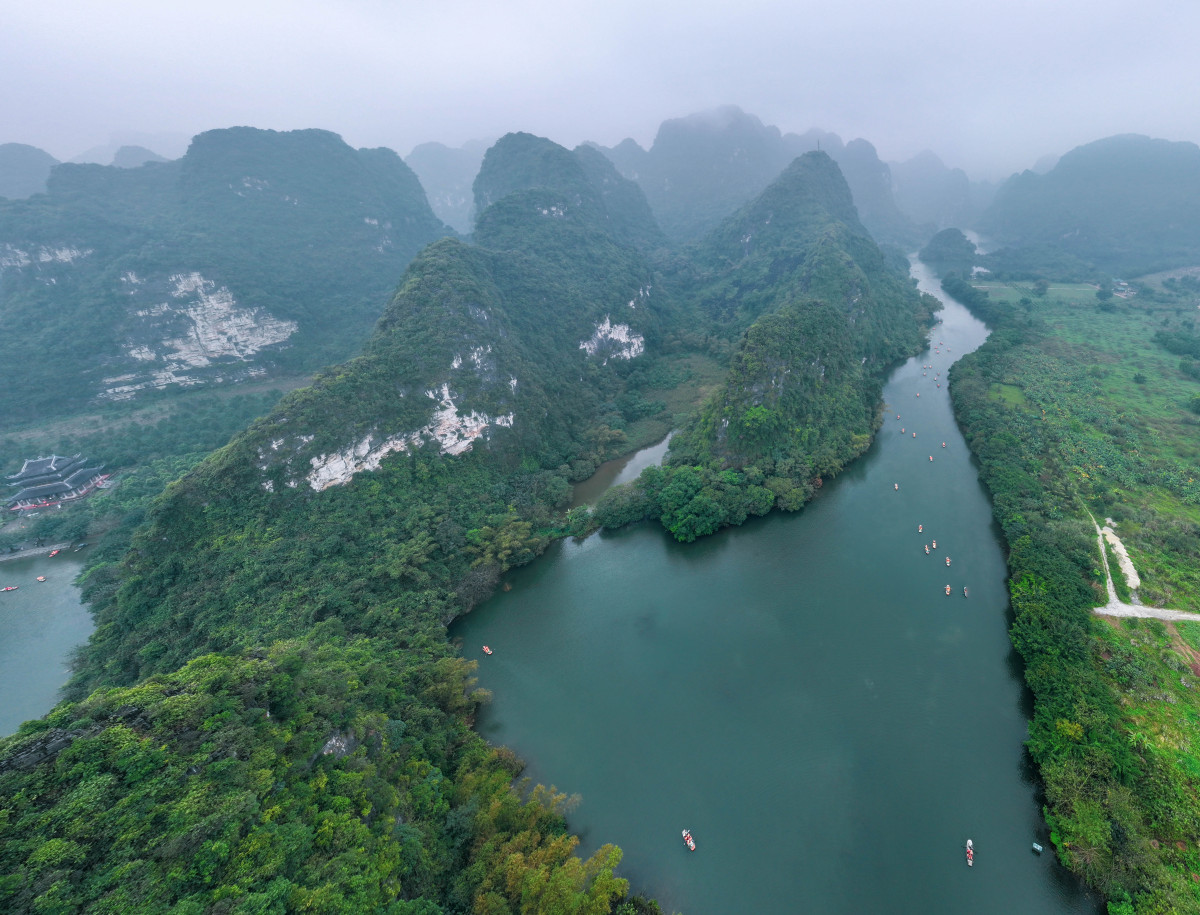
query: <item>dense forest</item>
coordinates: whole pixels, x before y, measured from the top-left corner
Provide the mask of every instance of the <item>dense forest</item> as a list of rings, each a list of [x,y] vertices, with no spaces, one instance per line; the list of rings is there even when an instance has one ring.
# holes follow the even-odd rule
[[[595,525],[586,512],[565,513],[571,483],[637,442],[649,419],[669,428],[671,392],[688,383],[685,355],[729,364],[729,379],[682,439],[681,453],[664,478],[660,516],[684,540],[773,508],[793,508],[871,440],[882,376],[892,361],[917,348],[928,309],[904,277],[898,259],[880,252],[857,220],[847,185],[829,156],[810,153],[696,250],[670,254],[640,190],[590,146],[571,151],[527,134],[512,134],[489,149],[473,188],[478,216],[471,244],[445,238],[414,259],[360,357],[325,370],[150,501],[136,498],[82,579],[98,628],[79,656],[66,702],[0,745],[0,904],[14,911],[161,911],[624,912],[656,911],[612,874],[621,854],[609,846],[581,862],[563,822],[565,799],[551,789],[510,789],[521,765],[506,751],[487,748],[469,728],[482,696],[445,636],[446,623],[491,593],[503,571],[534,558],[551,539]],[[778,362],[814,360],[824,368],[755,393]],[[715,432],[725,412],[737,420],[732,436]],[[777,424],[782,437],[777,449],[760,433]]]
[[[334,134],[313,129],[286,133],[234,127],[197,135],[183,159],[131,167],[62,164],[53,168],[46,193],[0,203],[0,320],[21,332],[0,335],[0,362],[6,367],[0,410],[10,421],[43,421],[83,407],[199,384],[248,382],[268,376],[306,373],[356,352],[398,276],[420,248],[451,231],[432,214],[416,176],[390,149],[354,150]]]

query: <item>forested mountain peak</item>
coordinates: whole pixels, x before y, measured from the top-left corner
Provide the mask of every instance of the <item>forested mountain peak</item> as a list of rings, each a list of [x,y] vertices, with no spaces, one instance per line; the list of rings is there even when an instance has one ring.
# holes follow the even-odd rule
[[[747,328],[732,356],[729,374],[697,423],[677,436],[679,454],[699,463],[713,460],[775,478],[776,499],[786,508],[804,503],[822,477],[832,475],[869,443],[877,418],[878,390],[884,369],[920,345],[919,325],[929,311],[908,283],[902,266],[893,269],[858,219],[848,186],[837,164],[825,152],[809,152],[797,158],[763,193],[726,221],[697,247],[697,261],[707,269],[692,295],[716,320]]]
[[[353,150],[335,134],[319,130],[280,132],[239,127],[197,135],[183,159],[131,168],[67,164],[54,168],[45,194],[26,201],[0,201],[0,316],[6,326],[21,330],[0,338],[0,358],[10,368],[9,383],[0,394],[0,412],[26,416],[137,396],[142,392],[178,386],[238,381],[275,372],[309,371],[354,351],[378,317],[380,306],[411,258],[424,245],[450,231],[432,214],[417,178],[392,150]],[[37,361],[20,357],[32,347],[42,355]]]
[[[1021,246],[1041,245],[1091,264],[1097,272],[1128,275],[1200,263],[1200,146],[1130,134],[1095,141],[1068,152],[1043,176],[1029,170],[1009,179],[999,190],[992,205],[980,220],[979,229],[1000,243]]]
[[[48,153],[36,147],[18,143],[0,144],[0,197],[15,199],[25,198],[37,193],[43,193],[51,170],[58,161]]]
[[[596,149],[585,145],[571,151],[549,140],[518,132],[501,139],[487,153],[475,182],[476,205],[480,213],[476,228],[476,240],[487,247],[550,250],[556,246],[546,244],[547,237],[563,231],[600,231],[617,243],[647,249],[665,243],[640,187],[625,177]]]

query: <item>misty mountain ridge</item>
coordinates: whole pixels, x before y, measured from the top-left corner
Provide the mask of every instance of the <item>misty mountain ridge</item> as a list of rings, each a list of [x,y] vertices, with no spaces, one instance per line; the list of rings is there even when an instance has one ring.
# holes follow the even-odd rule
[[[857,139],[845,145],[837,135],[814,129],[802,134],[784,134],[734,105],[663,122],[649,151],[628,139],[612,148],[599,147],[625,176],[638,182],[667,237],[677,243],[693,241],[715,228],[719,222],[766,188],[797,155],[820,148],[838,162],[854,196],[863,223],[881,241],[907,244],[916,238],[912,223],[898,210],[892,197],[890,173],[869,142]]]
[[[0,338],[0,354],[9,371],[0,404],[10,416],[30,416],[101,400],[119,400],[164,387],[241,380],[278,372],[310,371],[353,352],[378,317],[380,305],[413,255],[429,242],[450,232],[431,212],[416,176],[390,150],[354,150],[331,132],[313,130],[282,133],[243,127],[198,134],[183,159],[131,168],[62,164],[51,173],[46,194],[26,201],[0,201],[0,314],[6,327],[19,329]],[[37,360],[20,358],[31,346],[43,355]]]
[[[1128,134],[1102,139],[1076,148],[1063,155],[1045,175],[1030,170],[1013,176],[1000,187],[994,201],[978,222],[978,229],[996,244],[1024,250],[1037,249],[1045,259],[1053,253],[1103,274],[1132,276],[1169,268],[1200,264],[1200,148],[1195,144]]]
[[[438,142],[428,142],[416,146],[405,159],[406,163],[418,176],[434,212],[441,220],[461,234],[469,234],[473,228],[475,213],[472,186],[486,151],[494,141],[474,140],[454,149]]]
[[[947,167],[935,153],[925,150],[905,161],[889,163],[894,197],[898,208],[926,231],[944,229],[948,227],[973,225],[994,198],[997,187],[990,182],[972,181],[962,169]]]
[[[0,198],[21,199],[40,193],[44,193],[51,170],[59,161],[45,151],[33,146],[17,143],[0,144]]]

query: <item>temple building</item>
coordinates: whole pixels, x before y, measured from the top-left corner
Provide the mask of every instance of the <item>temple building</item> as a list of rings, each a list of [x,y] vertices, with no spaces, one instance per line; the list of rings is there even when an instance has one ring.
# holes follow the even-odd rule
[[[70,457],[54,455],[25,460],[21,471],[7,477],[9,487],[16,488],[17,492],[8,498],[7,505],[12,512],[44,508],[84,497],[108,481],[109,475],[101,473],[103,465],[91,462],[80,454]]]

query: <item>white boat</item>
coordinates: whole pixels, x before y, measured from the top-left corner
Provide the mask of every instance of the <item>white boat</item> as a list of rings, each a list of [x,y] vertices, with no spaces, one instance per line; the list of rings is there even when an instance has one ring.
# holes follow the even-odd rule
[[[683,829],[682,832],[683,839],[685,843],[690,851],[695,851],[696,847],[696,844],[693,837],[688,829]]]
[[[971,839],[967,839],[965,848],[966,854],[966,861],[969,866],[973,866],[973,857],[974,853],[973,848],[973,843]]]

